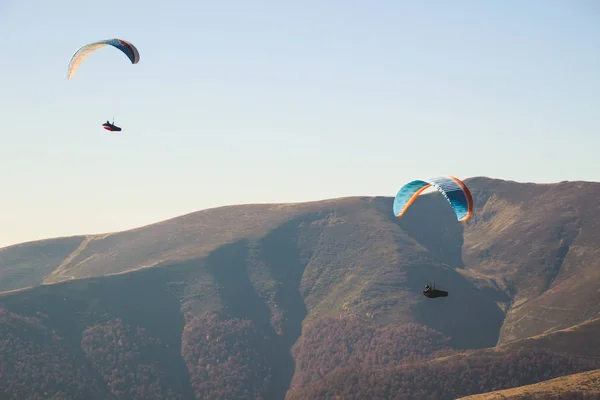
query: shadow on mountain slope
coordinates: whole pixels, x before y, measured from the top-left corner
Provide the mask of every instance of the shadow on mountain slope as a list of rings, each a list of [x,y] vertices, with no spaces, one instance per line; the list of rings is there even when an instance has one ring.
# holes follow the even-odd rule
[[[255,322],[260,328],[264,329],[270,326],[270,311],[267,305],[262,301],[253,285],[248,271],[250,259],[250,241],[242,240],[237,242],[223,246],[209,253],[205,260],[205,264],[209,272],[213,275],[219,294],[222,299],[224,308],[223,312],[233,318],[249,319]]]
[[[301,261],[300,252],[297,244],[298,238],[298,225],[305,217],[285,223],[269,233],[256,244],[245,240],[226,245],[210,253],[206,260],[207,267],[213,276],[224,305],[224,312],[232,318],[250,319],[268,335],[271,345],[269,357],[273,377],[272,381],[265,398],[279,399],[284,397],[294,374],[295,362],[289,351],[301,334],[301,324],[307,313],[303,298],[299,291],[300,284],[305,266]],[[259,283],[251,274],[267,273],[268,278]],[[274,311],[267,304],[265,296],[273,303]]]
[[[449,295],[445,298],[429,299],[419,294],[422,298],[413,309],[415,317],[418,321],[452,338],[451,345],[457,349],[473,349],[491,347],[496,346],[505,315],[499,307],[490,296],[486,295],[455,271],[449,268],[429,265],[407,267],[407,278],[411,287],[418,287],[421,291],[424,282],[436,283],[436,287],[448,291]]]
[[[271,276],[278,283],[274,295],[274,300],[281,313],[280,334],[277,338],[278,356],[278,369],[275,374],[275,382],[281,383],[277,388],[273,388],[272,394],[273,398],[284,398],[295,372],[295,361],[291,354],[291,349],[302,334],[302,323],[307,314],[307,310],[304,299],[300,292],[300,286],[306,264],[302,258],[298,244],[299,228],[299,222],[310,221],[314,218],[309,217],[293,220],[284,224],[272,231],[260,241],[261,255],[266,264]]]
[[[442,195],[436,192],[429,195],[420,196],[418,200],[406,211],[402,218],[396,220],[403,230],[432,254],[437,261],[448,265],[454,268],[465,268],[462,258],[463,234],[463,224],[457,221],[455,212]]]
[[[464,224],[457,221],[456,216],[450,204],[437,191],[430,194],[421,195],[408,209],[402,217],[398,218],[393,215],[393,204],[394,198],[376,197],[372,199],[381,213],[391,221],[400,226],[402,230],[414,240],[429,251],[436,261],[453,267],[464,268],[462,253]]]
[[[407,211],[402,218],[394,218],[392,211],[393,199],[376,198],[380,210],[398,225],[408,235],[427,250],[432,257],[430,263],[425,259],[415,265],[407,265],[401,266],[406,272],[406,288],[420,299],[412,309],[416,320],[452,338],[451,345],[458,349],[474,349],[496,346],[505,315],[496,302],[510,302],[509,298],[499,287],[487,286],[478,288],[454,269],[465,267],[462,258],[463,234],[464,224],[457,221],[452,208],[438,192],[430,195],[422,195]],[[440,289],[446,290],[450,293],[447,298],[429,299],[424,297],[421,293],[425,284],[434,284]]]

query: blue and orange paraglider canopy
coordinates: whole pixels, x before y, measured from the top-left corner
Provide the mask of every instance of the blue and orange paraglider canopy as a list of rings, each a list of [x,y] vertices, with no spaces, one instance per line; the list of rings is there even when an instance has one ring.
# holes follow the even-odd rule
[[[459,222],[466,222],[471,217],[473,210],[473,201],[471,193],[465,184],[460,180],[453,176],[441,176],[439,177],[422,180],[414,180],[404,185],[399,191],[394,199],[393,208],[393,212],[396,217],[401,217],[421,193],[428,188],[432,186],[436,188],[446,199],[452,207]]]

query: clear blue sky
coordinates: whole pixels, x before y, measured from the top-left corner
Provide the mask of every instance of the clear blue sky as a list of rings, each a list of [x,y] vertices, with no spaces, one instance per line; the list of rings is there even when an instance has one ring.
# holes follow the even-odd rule
[[[313,0],[295,1],[105,0],[98,2],[67,0],[0,0],[0,31],[3,37],[0,82],[0,168],[2,176],[0,203],[0,246],[41,238],[127,229],[198,210],[226,204],[303,201],[351,195],[394,195],[405,181],[448,173],[463,178],[480,175],[523,181],[600,180],[600,3],[594,0],[426,1],[339,1]],[[134,66],[115,48],[102,48],[85,60],[72,82],[66,79],[67,65],[76,49],[89,42],[114,37],[130,40],[140,49],[141,62]],[[100,124],[112,117],[124,132],[109,133]]]

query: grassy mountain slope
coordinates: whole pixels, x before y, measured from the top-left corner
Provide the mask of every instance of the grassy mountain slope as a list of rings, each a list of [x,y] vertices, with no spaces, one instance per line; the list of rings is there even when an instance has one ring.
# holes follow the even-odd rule
[[[506,303],[507,313],[499,341],[504,342],[567,327],[594,317],[600,312],[600,293],[596,290],[600,277],[600,183],[568,182],[547,185],[525,184],[478,178],[466,181],[473,193],[477,216],[468,222],[464,237],[463,257],[466,267],[463,274],[479,280],[485,285],[501,288],[510,300]]]
[[[80,245],[85,240],[84,236],[69,237],[30,242],[7,247],[0,249],[0,292],[21,289],[27,287],[39,285],[63,263]]]
[[[259,237],[288,219],[315,209],[327,209],[328,205],[343,206],[345,200],[337,199],[312,203],[290,204],[267,204],[230,206],[201,211],[135,229],[113,233],[52,239],[21,244],[0,249],[0,291],[7,291],[45,283],[54,283],[62,281],[125,272],[169,262],[198,258],[223,245],[243,238]]]
[[[595,318],[565,329],[554,331],[498,346],[499,348],[509,350],[517,349],[540,348],[553,350],[590,358],[600,359],[600,318]]]
[[[231,206],[197,212],[136,229],[104,235],[90,236],[85,243],[45,280],[45,283],[53,283],[68,279],[73,279],[119,273],[154,266],[166,261],[170,262],[203,257],[216,248],[243,238],[252,237],[259,237],[295,215],[310,211],[312,207],[327,207],[328,202],[318,203],[308,203],[293,205],[253,205]]]
[[[459,400],[498,400],[555,399],[600,399],[600,368],[596,370],[569,375],[538,383],[494,392],[474,395],[460,398]]]

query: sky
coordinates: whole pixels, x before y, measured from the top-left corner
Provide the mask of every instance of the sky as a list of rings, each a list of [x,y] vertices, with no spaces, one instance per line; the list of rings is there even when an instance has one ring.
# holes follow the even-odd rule
[[[299,1],[104,0],[100,3],[69,0],[0,0],[0,33],[4,36],[0,69],[0,173],[0,247],[50,237],[110,232],[133,228],[203,209],[232,204],[310,201],[345,196],[393,196],[406,181],[450,173],[462,179],[477,176],[541,183],[569,180],[600,181],[600,3],[594,0],[418,1],[390,0],[368,1],[303,0]],[[116,36],[132,42],[139,49],[141,60],[134,66],[118,49],[105,47],[87,57],[72,81],[66,78],[68,62],[76,50],[87,43]],[[106,132],[100,124],[113,119],[123,132]]]

